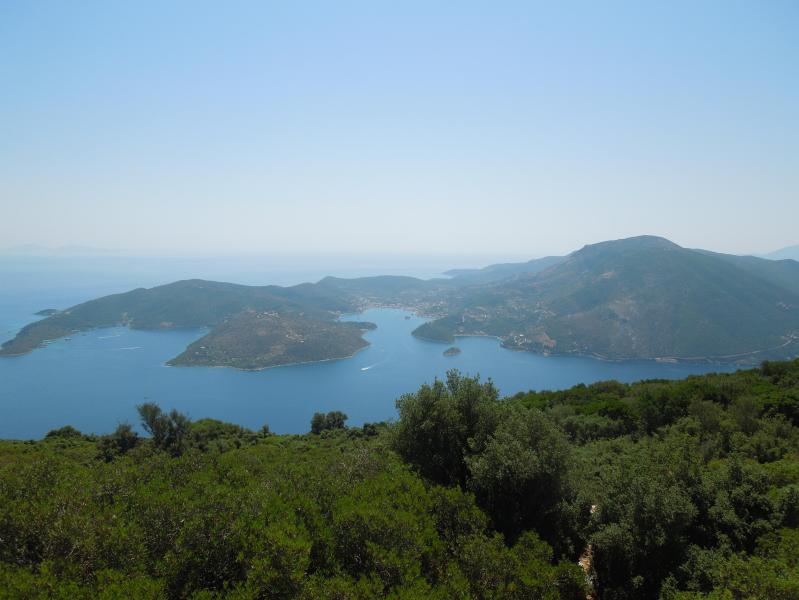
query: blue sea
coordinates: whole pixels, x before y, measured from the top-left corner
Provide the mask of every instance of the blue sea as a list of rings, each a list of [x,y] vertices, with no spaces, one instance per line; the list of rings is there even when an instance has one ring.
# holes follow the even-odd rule
[[[364,335],[371,345],[349,359],[247,372],[223,368],[167,367],[163,364],[204,333],[200,330],[155,332],[135,331],[120,327],[86,332],[54,343],[25,356],[0,359],[0,438],[38,439],[52,429],[68,424],[88,433],[107,433],[121,422],[136,423],[136,405],[146,401],[156,402],[166,409],[176,408],[194,418],[210,417],[257,429],[266,424],[276,433],[307,432],[313,412],[339,410],[346,413],[352,426],[396,417],[395,399],[453,368],[493,380],[505,395],[531,389],[561,389],[577,384],[609,379],[625,381],[653,378],[678,378],[730,367],[642,362],[614,363],[579,357],[547,357],[503,349],[495,339],[480,337],[459,338],[457,345],[463,352],[455,357],[442,356],[447,346],[414,338],[409,333],[423,321],[415,315],[394,309],[375,309],[344,318],[373,321],[378,327]],[[169,259],[114,257],[66,258],[0,257],[0,341],[11,338],[20,327],[38,318],[33,313],[46,308],[64,308],[102,295],[194,277],[250,284],[291,284],[317,280],[326,275],[353,276],[387,273],[433,277],[447,266],[420,262],[384,265],[354,262],[342,267],[281,259]]]

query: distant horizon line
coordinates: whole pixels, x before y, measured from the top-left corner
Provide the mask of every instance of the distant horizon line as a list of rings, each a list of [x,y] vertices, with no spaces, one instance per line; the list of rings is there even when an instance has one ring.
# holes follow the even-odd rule
[[[572,249],[567,252],[532,253],[509,252],[399,252],[381,251],[377,252],[331,251],[304,251],[256,250],[204,251],[192,250],[181,251],[171,250],[138,250],[98,247],[75,244],[48,246],[36,244],[21,244],[0,248],[0,257],[63,258],[153,258],[176,259],[233,259],[240,258],[249,259],[266,258],[330,260],[339,259],[425,259],[494,259],[501,262],[522,261],[534,260],[549,256],[565,256],[585,246],[600,242],[591,242]],[[799,249],[799,243],[761,252],[725,252],[703,247],[681,246],[690,249],[698,249],[742,256],[767,257],[791,250]],[[645,236],[650,234],[607,239],[628,239]],[[666,236],[653,236],[663,238],[669,240]]]

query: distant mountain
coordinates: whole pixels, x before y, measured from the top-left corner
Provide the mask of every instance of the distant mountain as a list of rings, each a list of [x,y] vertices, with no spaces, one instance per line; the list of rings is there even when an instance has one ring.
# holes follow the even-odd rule
[[[550,256],[519,263],[503,263],[490,265],[479,269],[453,269],[445,272],[444,275],[472,283],[486,283],[500,280],[524,274],[534,274],[560,263],[566,257]]]
[[[459,335],[495,335],[509,348],[547,353],[590,355],[610,359],[646,359],[753,363],[764,359],[793,357],[799,352],[799,262],[788,260],[777,261],[687,249],[659,237],[643,236],[589,245],[569,255],[453,272],[451,279],[422,280],[410,277],[384,276],[353,279],[330,278],[291,287],[242,285],[192,280],[104,297],[69,308],[30,324],[0,348],[0,355],[24,354],[52,340],[92,328],[122,325],[140,329],[209,328],[209,332],[169,364],[228,366],[251,369],[349,356],[367,343],[360,335],[371,325],[343,323],[336,318],[344,312],[357,312],[371,306],[405,307],[432,318],[413,333],[420,337],[450,343]]]
[[[799,245],[795,245],[778,250],[765,255],[762,257],[774,260],[778,260],[791,259],[799,262]]]
[[[415,332],[418,336],[449,342],[457,335],[479,334],[499,336],[507,347],[541,352],[587,354],[613,359],[665,359],[735,361],[750,362],[773,356],[794,356],[799,346],[799,270],[793,261],[775,262],[749,257],[736,257],[686,249],[662,238],[646,236],[585,246],[551,268],[461,293],[443,318],[424,324]]]

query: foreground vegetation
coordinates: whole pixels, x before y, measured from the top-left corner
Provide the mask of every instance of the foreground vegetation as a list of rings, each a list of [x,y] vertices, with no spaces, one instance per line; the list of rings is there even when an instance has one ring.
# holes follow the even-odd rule
[[[657,598],[680,600],[735,598],[799,599],[799,362],[765,363],[761,368],[732,374],[691,377],[683,381],[604,382],[557,392],[530,392],[502,399],[492,384],[454,373],[399,399],[397,423],[348,428],[343,413],[315,414],[309,435],[280,436],[210,420],[192,421],[148,403],[139,407],[146,438],[124,424],[109,436],[86,436],[68,426],[38,442],[0,442],[0,596],[11,598],[494,598],[600,599]]]

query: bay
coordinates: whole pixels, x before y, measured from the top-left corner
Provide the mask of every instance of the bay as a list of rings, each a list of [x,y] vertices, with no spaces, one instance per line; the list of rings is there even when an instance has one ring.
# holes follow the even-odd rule
[[[374,309],[344,318],[373,321],[378,327],[364,336],[371,344],[351,358],[313,364],[295,365],[250,372],[222,368],[166,367],[165,362],[178,354],[204,331],[137,331],[120,327],[86,332],[54,343],[24,356],[0,359],[0,438],[28,439],[41,437],[51,430],[68,424],[88,433],[108,433],[120,422],[136,423],[135,405],[148,401],[158,402],[165,409],[175,408],[195,418],[211,417],[256,429],[266,424],[277,433],[307,432],[313,412],[339,410],[346,413],[352,426],[396,417],[395,399],[454,368],[493,379],[504,395],[532,389],[562,389],[576,384],[611,379],[630,381],[654,378],[673,379],[732,367],[697,364],[664,364],[647,361],[605,362],[590,358],[535,355],[503,349],[496,339],[480,337],[458,338],[459,355],[447,357],[442,352],[449,346],[414,338],[411,333],[423,320],[402,310]],[[5,339],[35,317],[31,313],[44,308],[61,308],[92,297],[138,286],[129,280],[138,277],[141,285],[152,285],[157,276],[121,270],[118,276],[89,269],[80,277],[56,276],[58,268],[38,278],[32,268],[14,271],[16,286],[0,288],[0,329]],[[309,271],[253,274],[227,278],[248,283],[263,276],[287,285],[317,274]],[[9,270],[0,263],[0,274],[10,281]]]

